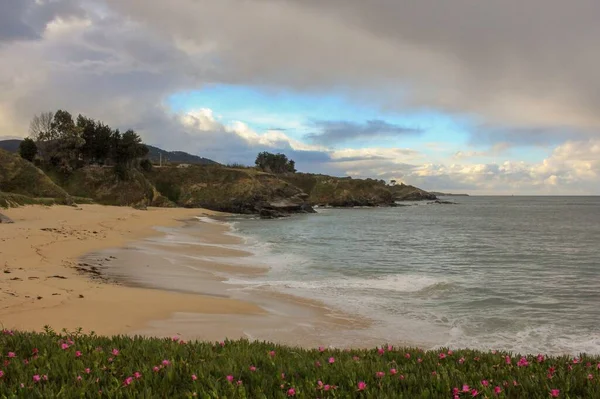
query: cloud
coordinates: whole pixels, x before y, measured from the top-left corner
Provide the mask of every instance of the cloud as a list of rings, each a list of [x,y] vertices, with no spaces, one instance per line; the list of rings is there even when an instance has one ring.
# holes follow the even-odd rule
[[[313,142],[326,145],[335,145],[347,141],[357,139],[369,139],[387,137],[399,137],[409,135],[417,135],[423,133],[423,130],[389,123],[382,120],[369,120],[364,123],[359,123],[347,121],[317,121],[313,122],[313,126],[319,130],[319,133],[313,133],[306,135],[306,139]]]
[[[361,0],[299,1],[179,0],[175,4],[143,0],[110,0],[109,4],[121,13],[144,24],[165,37],[185,38],[197,46],[214,45],[221,65],[218,75],[220,81],[284,87],[300,90],[320,91],[339,87],[352,91],[354,98],[379,104],[390,109],[425,107],[483,116],[488,122],[522,126],[553,126],[599,127],[600,117],[596,111],[600,106],[600,71],[595,66],[600,63],[600,54],[594,51],[600,31],[596,16],[600,14],[600,3],[594,0],[531,0],[526,3],[516,0],[475,3],[471,0],[402,2],[377,0],[367,3]]]
[[[259,150],[284,151],[304,170],[366,177],[395,178],[431,189],[461,189],[482,192],[597,193],[599,177],[597,146],[600,129],[600,53],[595,51],[600,31],[596,16],[600,13],[600,3],[594,0],[550,0],[475,2],[471,0],[402,2],[345,0],[316,1],[234,0],[175,0],[171,2],[152,0],[0,0],[0,135],[24,136],[32,114],[62,108],[103,120],[114,127],[137,129],[148,143],[174,150],[184,150],[222,161],[251,163]],[[446,111],[476,122],[470,139],[454,157],[444,147],[396,148],[345,149],[348,140],[401,137],[419,132],[378,120],[359,124],[333,120],[322,122],[309,141],[298,139],[296,121],[288,125],[270,117],[266,125],[288,128],[253,131],[254,120],[244,118],[225,125],[208,110],[199,109],[183,115],[174,113],[164,103],[175,93],[199,89],[212,84],[252,85],[260,90],[340,94],[361,106],[406,114],[416,110]],[[539,164],[511,158],[511,149],[532,145],[546,147],[549,155]]]

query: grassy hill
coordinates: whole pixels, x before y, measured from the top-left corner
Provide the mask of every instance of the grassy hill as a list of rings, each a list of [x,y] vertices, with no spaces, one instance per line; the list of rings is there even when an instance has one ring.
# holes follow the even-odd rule
[[[5,206],[10,205],[11,200],[14,204],[33,203],[33,198],[43,198],[49,203],[67,203],[71,201],[69,194],[62,188],[56,184],[42,171],[29,162],[16,155],[0,149],[0,192],[2,192],[2,203]]]
[[[367,206],[371,206],[390,205],[394,203],[394,198],[388,187],[385,183],[379,180],[369,179],[353,179],[348,177],[342,178],[323,175],[300,173],[288,173],[279,177],[301,189],[309,195],[308,200],[311,205],[326,205],[338,207]]]

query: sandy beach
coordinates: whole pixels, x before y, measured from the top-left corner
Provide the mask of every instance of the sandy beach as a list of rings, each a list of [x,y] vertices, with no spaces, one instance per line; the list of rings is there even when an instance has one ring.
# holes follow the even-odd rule
[[[264,312],[261,308],[250,303],[231,299],[115,285],[93,280],[76,270],[80,257],[87,253],[107,248],[121,247],[126,243],[159,234],[153,227],[182,225],[184,220],[203,215],[215,215],[215,212],[199,209],[151,209],[144,211],[123,207],[112,207],[96,205],[83,205],[78,208],[62,206],[47,207],[33,206],[3,210],[16,223],[0,225],[0,324],[5,328],[40,331],[46,324],[56,329],[81,327],[85,330],[103,334],[127,333],[145,326],[149,321],[167,318],[175,312],[185,312],[207,314],[255,314]],[[218,235],[223,228],[213,224],[207,234]]]
[[[249,292],[224,282],[231,276],[249,278],[269,271],[265,266],[252,264],[252,253],[246,250],[242,238],[230,234],[229,225],[197,220],[202,216],[224,216],[219,213],[201,209],[173,209],[153,208],[143,211],[125,207],[84,205],[80,207],[56,206],[52,207],[32,206],[3,210],[16,223],[0,225],[0,324],[3,328],[39,331],[47,325],[57,330],[81,328],[104,335],[122,334],[154,336],[168,336],[179,335],[183,338],[213,340],[244,338],[275,341],[299,346],[312,346],[316,343],[341,346],[347,343],[336,341],[337,331],[365,328],[366,322],[324,307],[319,302],[261,290]],[[178,237],[174,242],[169,236]]]

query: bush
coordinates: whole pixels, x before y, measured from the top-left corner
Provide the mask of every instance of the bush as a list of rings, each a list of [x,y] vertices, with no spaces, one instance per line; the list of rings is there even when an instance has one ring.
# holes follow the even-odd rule
[[[143,171],[147,172],[151,172],[153,170],[153,166],[151,161],[148,159],[143,159],[140,163],[140,167]]]
[[[30,138],[26,138],[19,144],[19,153],[22,158],[30,162],[33,162],[38,151],[36,143]]]
[[[95,397],[128,398],[148,397],[253,398],[321,397],[366,398],[546,398],[556,395],[567,398],[600,398],[598,357],[583,356],[579,358],[534,356],[520,357],[506,353],[463,350],[453,352],[447,349],[426,352],[415,348],[386,348],[367,350],[339,350],[319,349],[309,350],[275,345],[267,342],[229,341],[218,343],[196,342],[185,343],[176,339],[165,339],[116,336],[112,338],[78,334],[56,334],[50,330],[42,334],[5,331],[0,334],[0,351],[5,361],[0,366],[0,397]]]

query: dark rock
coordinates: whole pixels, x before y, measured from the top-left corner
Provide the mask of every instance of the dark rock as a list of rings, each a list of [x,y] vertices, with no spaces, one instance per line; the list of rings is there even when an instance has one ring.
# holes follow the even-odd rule
[[[432,201],[434,202],[429,202],[429,204],[458,204],[455,202],[447,201],[437,199],[439,200]]]
[[[0,213],[0,223],[9,224],[14,223],[14,221],[6,216]]]

